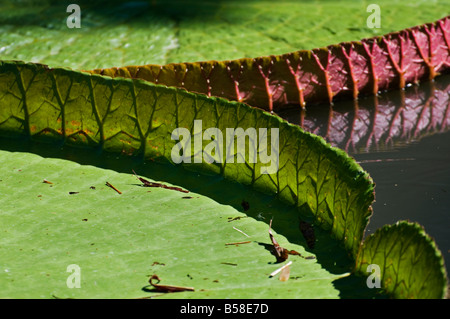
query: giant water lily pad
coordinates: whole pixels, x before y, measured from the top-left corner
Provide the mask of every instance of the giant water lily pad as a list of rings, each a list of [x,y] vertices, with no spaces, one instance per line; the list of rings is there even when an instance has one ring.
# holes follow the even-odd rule
[[[38,2],[30,0],[23,1],[5,0],[0,5],[0,30],[4,36],[0,39],[0,51],[3,59],[16,59],[47,64],[53,67],[69,67],[84,70],[131,65],[160,64],[214,60],[228,60],[281,54],[299,50],[308,50],[336,43],[359,40],[381,35],[437,20],[449,14],[449,1],[436,1],[431,5],[425,1],[396,1],[382,0],[376,1],[382,11],[380,28],[367,28],[367,19],[372,12],[366,12],[370,3],[361,0],[333,1],[298,1],[288,0],[274,1],[234,0],[230,1],[200,0],[131,1],[115,0],[89,1],[81,0],[76,2],[81,8],[81,29],[68,29],[66,22],[72,11],[67,12],[68,5],[75,2],[69,0],[59,1],[47,0]]]
[[[195,164],[196,151],[194,146],[190,163],[183,163],[190,170],[223,175],[228,180],[240,182],[290,205],[296,211],[297,219],[311,222],[331,235],[326,242],[335,242],[347,252],[339,254],[328,247],[328,257],[322,252],[317,256],[322,264],[337,266],[330,259],[338,259],[340,272],[331,274],[324,270],[324,296],[337,295],[332,282],[353,270],[351,261],[359,252],[364,230],[371,212],[370,205],[373,199],[373,184],[368,175],[345,153],[326,144],[321,138],[312,135],[274,116],[243,104],[189,93],[183,90],[153,85],[143,81],[98,76],[61,69],[53,69],[40,65],[2,62],[2,100],[8,102],[2,109],[2,134],[9,136],[30,136],[33,140],[54,143],[64,142],[69,146],[102,148],[106,152],[137,155],[146,160],[155,160],[174,163],[173,150],[177,143],[172,132],[178,127],[183,127],[194,136],[199,133],[204,134],[207,127],[215,127],[224,131],[228,127],[279,129],[279,140],[275,147],[260,139],[246,139],[245,147],[250,151],[250,145],[255,145],[259,155],[270,147],[277,170],[268,174],[264,164],[251,162],[248,153],[238,148],[228,154],[218,153],[225,159]],[[32,260],[43,258],[34,250],[40,238],[45,241],[43,256],[52,252],[46,247],[55,247],[56,255],[68,249],[82,261],[96,251],[79,249],[82,228],[92,224],[100,234],[90,228],[87,232],[94,236],[87,240],[84,245],[102,241],[104,236],[111,237],[115,230],[105,231],[97,224],[88,222],[105,217],[101,212],[106,206],[108,225],[124,236],[135,233],[131,230],[121,232],[122,224],[136,228],[136,221],[115,217],[111,211],[119,210],[118,214],[126,214],[128,210],[139,214],[129,218],[145,219],[144,225],[167,225],[157,231],[150,229],[135,234],[146,234],[136,249],[149,249],[149,240],[157,251],[152,262],[139,254],[121,261],[123,269],[139,272],[144,278],[143,269],[136,271],[134,262],[160,266],[167,263],[162,260],[173,253],[181,258],[190,258],[198,251],[209,251],[203,261],[192,266],[197,277],[203,267],[218,272],[210,263],[228,254],[223,251],[211,252],[209,238],[215,242],[217,249],[226,249],[226,242],[241,242],[237,239],[227,239],[227,231],[215,229],[216,223],[201,204],[188,208],[195,198],[184,198],[178,188],[153,188],[149,195],[162,194],[153,200],[140,204],[142,196],[128,198],[124,193],[137,185],[121,182],[119,176],[106,171],[94,173],[80,171],[79,177],[70,163],[61,163],[61,168],[52,168],[49,164],[29,170],[32,175],[41,174],[39,185],[17,178],[27,168],[15,168],[21,162],[11,159],[27,155],[8,155],[13,167],[7,175],[5,194],[17,188],[31,194],[37,203],[47,198],[40,192],[44,186],[50,192],[60,187],[42,181],[59,180],[67,164],[69,172],[62,180],[75,178],[75,183],[62,184],[62,193],[54,193],[55,198],[38,210],[29,207],[31,202],[23,200],[21,194],[16,201],[9,196],[5,214],[12,215],[9,226],[4,231],[23,238],[30,233],[39,237],[31,240],[30,263],[24,262],[23,267],[27,269]],[[251,296],[253,288],[260,292],[260,288],[267,280],[268,264],[273,257],[260,247],[267,247],[267,225],[249,220],[254,234],[263,238],[240,246],[263,252],[264,260],[256,261],[257,267],[264,267],[259,282],[254,282],[253,266],[244,268],[245,274],[238,280],[239,284],[249,288],[242,292],[232,285],[236,297]],[[73,226],[75,220],[66,220],[69,216],[80,220],[70,246],[48,243],[48,234],[55,233],[65,237],[68,232],[54,224]],[[52,208],[64,207],[63,213],[55,215],[62,220],[36,227],[49,232],[37,232],[33,220],[43,222],[42,215]],[[169,267],[158,270],[158,276],[164,274],[175,282],[188,260],[182,259],[171,273]],[[24,241],[19,245],[10,245],[16,239],[8,239],[7,253],[17,258],[30,242]],[[19,223],[32,229],[22,231],[16,223],[16,211],[22,211],[21,205],[33,215],[24,215],[27,222]],[[4,278],[14,287],[15,277],[11,277],[11,269],[19,268],[25,258],[20,258],[19,266],[13,262],[5,267]],[[103,187],[96,193],[88,185],[102,179],[102,174],[113,174],[102,180],[116,186]],[[103,258],[113,258],[115,245],[112,238],[101,252]],[[130,255],[127,239],[118,239],[120,254]],[[206,218],[206,234],[199,233],[194,220]],[[229,154],[234,157],[242,156],[246,161],[230,163],[226,160]],[[217,292],[206,293],[212,286],[205,286],[203,297],[224,296]],[[220,266],[238,267],[241,261],[223,261]],[[195,119],[201,119],[204,125],[200,132],[195,132]],[[309,263],[304,269],[318,264],[300,256],[297,261]],[[442,268],[432,268],[431,275],[437,277],[442,276]],[[172,202],[171,196],[178,196],[180,207],[171,208]],[[95,287],[86,292],[91,297],[102,295]],[[305,246],[293,246],[293,250],[305,255]],[[167,219],[172,209],[179,226]],[[228,231],[242,237],[242,232],[228,226]],[[224,215],[220,215],[221,225],[229,225]],[[138,215],[151,208],[157,213]],[[253,251],[243,255],[253,261]],[[54,121],[48,121],[51,109],[54,113]],[[104,266],[109,272],[108,263],[101,263],[100,273]],[[204,139],[203,148],[213,142]],[[183,286],[188,284],[185,279],[176,284]],[[280,292],[274,292],[274,296],[287,297]],[[192,217],[201,211],[203,218]],[[127,180],[137,178],[128,173]],[[195,230],[187,232],[189,223]],[[215,241],[209,230],[219,237]],[[230,210],[227,217],[236,218]],[[34,296],[38,290],[27,290]],[[24,160],[27,165],[36,159]],[[158,237],[159,230],[167,237]],[[61,295],[54,287],[52,293]],[[185,276],[189,279],[194,275],[189,273]],[[296,236],[300,237],[301,233],[298,228]],[[62,263],[67,264],[69,260],[64,258]],[[309,244],[307,236],[303,243]],[[434,249],[429,244],[426,249]]]
[[[74,163],[68,160],[44,158],[30,153],[1,151],[2,179],[0,186],[1,199],[2,234],[0,242],[2,298],[135,298],[152,296],[182,298],[337,298],[340,292],[334,286],[333,281],[348,275],[342,267],[340,273],[334,273],[324,268],[314,255],[298,243],[290,243],[283,235],[274,233],[281,246],[298,251],[302,256],[291,256],[291,281],[281,282],[277,277],[269,278],[269,274],[285,263],[277,264],[276,259],[269,251],[268,225],[263,219],[247,218],[242,209],[220,204],[195,192],[186,193],[171,189],[142,187],[142,183],[133,175]],[[153,291],[147,280],[156,273],[164,284],[195,287],[195,291],[164,295]],[[276,224],[283,225],[277,214],[277,208],[259,204],[247,197],[253,207],[261,209],[267,218],[274,218]],[[74,264],[80,267],[80,289],[71,288],[68,267]],[[118,189],[122,194],[105,185],[106,181]]]
[[[124,166],[114,171],[79,165],[66,161],[46,159],[31,154],[2,152],[5,165],[0,184],[5,203],[2,207],[4,242],[1,247],[3,273],[0,278],[7,297],[113,297],[154,297],[155,292],[147,281],[152,274],[162,279],[161,284],[192,287],[196,290],[170,294],[157,293],[162,297],[220,298],[233,296],[239,298],[357,297],[372,293],[358,275],[367,275],[365,269],[371,258],[357,259],[371,255],[376,263],[387,263],[385,249],[362,244],[364,231],[370,215],[374,184],[366,172],[341,150],[330,147],[324,140],[259,109],[240,103],[138,80],[109,77],[36,64],[4,61],[0,66],[0,134],[23,144],[25,140],[92,149],[85,160],[75,156],[72,160],[81,162],[93,160],[98,152],[121,154],[145,161],[161,161],[165,164],[140,171],[148,179],[177,180],[174,187],[147,188]],[[26,28],[13,33],[10,27],[20,20],[21,12],[12,10],[1,16],[8,38],[2,48],[6,58],[41,61],[78,68],[105,67],[96,63],[95,50],[108,66],[122,66],[145,50],[135,47],[138,42],[162,49],[153,63],[167,63],[174,52],[194,62],[196,58],[177,50],[183,34],[181,25],[205,30],[192,22],[198,13],[229,9],[227,5],[193,1],[195,10],[183,11],[180,3],[162,13],[175,24],[151,23],[153,15],[146,15],[144,31],[153,27],[157,32],[129,32],[125,24],[106,32],[101,21],[118,18],[125,22],[137,11],[136,6],[148,11],[148,3],[119,3],[118,11],[107,12],[96,27],[93,17],[99,17],[97,11],[85,21],[87,29],[68,30],[57,23],[65,21],[58,6],[52,7],[52,22],[42,23],[37,13]],[[249,149],[253,146],[257,156],[272,154],[269,170],[267,163],[255,162],[241,149],[211,153],[211,146],[219,138],[200,140],[202,151],[209,147],[210,160],[195,164],[195,158],[202,152],[183,141],[179,146],[192,151],[190,163],[177,164],[173,157],[178,127],[194,138],[204,136],[208,127],[225,132],[227,128],[267,129],[265,139],[250,137],[241,148]],[[423,287],[421,292],[415,285],[406,285],[400,293],[389,285],[406,266],[392,263],[393,272],[383,273],[383,291],[396,297],[443,297],[446,278],[441,262],[418,263],[401,249],[394,252],[393,261],[407,259],[408,270],[432,278],[436,285]],[[268,220],[274,217],[275,234],[280,244],[301,254],[288,257],[292,261],[291,280],[286,283],[267,276],[277,266],[269,249]],[[410,249],[420,248],[438,261],[442,259],[432,241],[417,239],[426,236],[416,225],[406,225]],[[69,289],[67,267],[73,264],[80,266],[83,289]],[[199,182],[194,171],[224,177],[196,192]],[[242,5],[254,6],[257,16],[269,11],[253,2],[242,4],[231,3],[233,14],[241,13]],[[299,221],[312,223],[317,235],[308,235],[297,226]],[[98,52],[96,31],[101,34],[110,55]],[[437,11],[405,7],[403,13],[409,17],[407,8],[437,18]],[[388,241],[385,247],[392,247],[391,239],[378,232],[372,242]],[[55,39],[72,31],[78,34],[55,46]],[[357,6],[340,6],[354,12],[366,8],[358,2]],[[448,20],[443,19],[433,30],[445,30]],[[28,57],[31,43],[39,56]],[[44,148],[41,144],[32,144],[35,154]],[[266,144],[275,136],[280,137],[275,146]],[[422,62],[434,69],[427,57],[422,54]],[[145,34],[150,36],[145,42],[134,41]],[[78,43],[76,55],[69,50]],[[393,239],[399,230],[392,226]],[[273,40],[270,30],[262,32]],[[94,38],[85,35],[85,31],[93,32]],[[177,36],[171,35],[173,25],[177,31]],[[345,34],[354,34],[350,25]],[[279,53],[272,49],[263,55]],[[445,34],[439,33],[438,38],[446,40]],[[240,201],[246,217],[236,203]],[[171,172],[182,173],[176,179]],[[204,125],[198,130],[197,121]],[[5,6],[15,7],[12,1]],[[236,161],[227,161],[229,155]]]

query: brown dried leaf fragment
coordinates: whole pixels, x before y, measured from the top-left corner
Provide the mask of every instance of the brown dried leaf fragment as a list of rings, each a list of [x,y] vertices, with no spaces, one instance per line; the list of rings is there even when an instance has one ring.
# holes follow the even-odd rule
[[[295,255],[301,257],[305,259],[314,259],[317,257],[313,256],[306,256],[306,257],[301,254],[297,251],[293,250],[286,250],[288,255]]]
[[[153,262],[151,266],[159,265],[164,266],[165,266],[165,264],[157,261]]]
[[[287,253],[290,255],[296,255],[302,257],[302,255],[298,252],[294,250],[287,250]]]
[[[191,287],[187,287],[168,285],[161,285],[159,284],[160,280],[160,278],[155,274],[150,277],[149,281],[150,285],[152,285],[156,291],[161,292],[165,292],[169,293],[174,292],[192,291],[196,291]],[[156,279],[157,283],[152,282]]]
[[[118,189],[108,182],[104,183],[107,184],[105,185],[115,190],[118,194],[122,194],[122,192],[118,190]]]
[[[272,233],[271,228],[272,223],[272,219],[270,220],[269,229],[269,235],[273,245],[272,253],[274,254],[277,260],[277,262],[281,262],[285,261],[288,257],[289,253],[289,251],[279,245],[278,243],[275,239]]]
[[[289,258],[287,257],[290,255],[296,255],[303,258],[308,259],[313,259],[316,257],[312,256],[305,257],[302,255],[297,251],[293,250],[289,250],[280,246],[274,237],[271,230],[272,221],[271,219],[269,226],[269,235],[272,242],[273,247],[272,250],[272,254],[277,258],[277,262],[282,262]]]
[[[228,246],[229,245],[234,245],[238,246],[236,245],[251,243],[251,241],[241,241],[243,242],[238,242],[228,243],[224,244]]]
[[[237,264],[235,263],[225,262],[221,262],[221,264],[233,266],[237,266]]]
[[[289,267],[292,263],[292,261],[289,261],[288,263],[274,271],[269,275],[269,278],[273,277],[284,270],[284,269]]]
[[[290,269],[289,265],[285,265],[287,266],[283,268],[280,273],[279,280],[282,281],[287,281],[289,279],[290,275]]]
[[[144,187],[158,187],[172,190],[179,191],[184,193],[188,193],[190,192],[179,187],[168,186],[164,184],[153,182],[151,182],[145,179],[138,176],[134,170],[132,170],[135,176],[142,182]]]

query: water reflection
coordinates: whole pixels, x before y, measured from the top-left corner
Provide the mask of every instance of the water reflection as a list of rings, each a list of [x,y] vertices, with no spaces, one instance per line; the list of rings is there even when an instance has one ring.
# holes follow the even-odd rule
[[[306,110],[292,108],[280,111],[278,115],[310,132],[323,137],[332,145],[343,149],[349,153],[361,153],[375,151],[385,151],[417,141],[428,135],[449,131],[450,123],[450,75],[445,75],[431,82],[423,83],[419,86],[415,85],[399,91],[382,93],[377,97],[366,97],[356,101],[346,101],[339,102],[332,106],[317,105],[311,106]]]
[[[361,99],[356,103],[350,102],[340,102],[331,107],[323,105],[310,106],[305,112],[294,108],[278,114],[291,122],[301,126],[308,131],[324,137],[330,144],[345,150],[367,171],[376,183],[376,200],[373,204],[374,213],[366,230],[366,236],[386,224],[392,224],[399,220],[408,220],[420,223],[434,240],[444,256],[447,272],[450,273],[450,235],[448,231],[450,223],[450,165],[450,79],[450,75],[438,77],[434,82],[423,83],[419,86],[413,86],[401,91],[384,93],[377,97],[369,97]]]

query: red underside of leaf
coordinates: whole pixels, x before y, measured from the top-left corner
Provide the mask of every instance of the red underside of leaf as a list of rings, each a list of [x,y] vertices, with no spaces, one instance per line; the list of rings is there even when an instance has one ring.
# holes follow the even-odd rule
[[[269,56],[251,59],[247,58],[228,61],[212,61],[159,65],[131,66],[119,68],[99,69],[88,72],[115,77],[139,78],[158,84],[185,88],[186,90],[238,101],[272,111],[290,104],[304,105],[312,103],[331,102],[339,98],[356,98],[360,95],[376,94],[380,91],[396,88],[404,88],[406,84],[431,79],[441,73],[447,72],[450,68],[450,15],[436,22],[418,26],[382,36],[334,45],[318,49],[299,51],[278,56]]]

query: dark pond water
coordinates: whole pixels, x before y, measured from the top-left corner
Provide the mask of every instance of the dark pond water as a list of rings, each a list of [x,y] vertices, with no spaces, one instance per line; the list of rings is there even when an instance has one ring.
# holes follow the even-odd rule
[[[373,206],[374,213],[368,226],[367,235],[386,224],[392,224],[399,220],[408,220],[420,223],[429,235],[434,238],[445,259],[447,271],[450,274],[450,74],[438,78],[433,82],[424,83],[419,86],[413,86],[401,91],[383,93],[377,98],[362,98],[357,103],[349,102],[335,103],[334,107],[312,106],[305,111],[294,109],[281,112],[278,114],[293,123],[299,124],[306,130],[322,136],[332,145],[344,149],[359,162],[364,169],[368,171],[376,184],[376,201]]]

